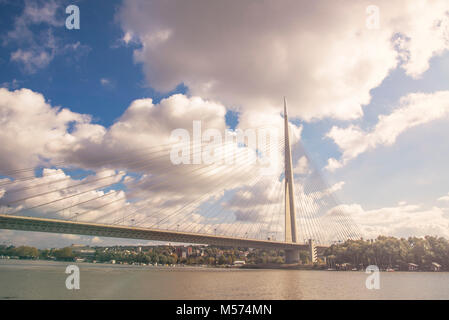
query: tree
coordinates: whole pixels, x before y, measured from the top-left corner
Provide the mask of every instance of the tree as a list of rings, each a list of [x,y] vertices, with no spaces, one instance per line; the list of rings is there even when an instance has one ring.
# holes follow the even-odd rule
[[[37,248],[26,246],[21,246],[13,250],[14,254],[14,255],[18,256],[23,259],[34,259],[38,257],[39,256],[39,252],[37,249]]]
[[[221,265],[225,264],[226,262],[226,260],[224,256],[222,254],[218,259],[218,264]]]
[[[166,263],[167,265],[167,257],[165,255],[161,254],[161,256],[160,254],[158,258],[159,264],[165,265]]]
[[[168,256],[167,257],[167,263],[171,265],[171,264],[175,264],[176,263],[176,259],[171,255],[170,255]]]
[[[343,243],[337,245],[333,245],[326,249],[324,254],[335,263],[342,263],[349,262],[360,265],[366,266],[371,264],[375,264],[381,268],[398,267],[402,270],[407,270],[409,263],[414,263],[418,265],[423,269],[430,269],[432,262],[436,262],[440,264],[443,270],[449,270],[449,243],[447,239],[428,236],[423,238],[411,237],[407,239],[383,236],[379,236],[376,240],[349,240]]]
[[[41,250],[39,254],[39,257],[43,259],[49,259],[51,255],[51,251],[47,249],[43,249],[45,250]]]
[[[54,255],[58,260],[72,261],[74,259],[74,255],[72,251],[72,248],[68,247],[63,248],[58,250],[55,250]]]

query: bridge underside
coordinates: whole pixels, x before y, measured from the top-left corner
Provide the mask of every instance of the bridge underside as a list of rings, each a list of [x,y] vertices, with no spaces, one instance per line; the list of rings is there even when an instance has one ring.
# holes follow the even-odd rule
[[[255,248],[292,250],[296,251],[309,249],[309,244],[288,243],[264,240],[260,240],[201,234],[172,231],[125,226],[117,226],[50,219],[16,216],[0,215],[0,229],[4,229],[69,234],[135,239],[175,242],[185,243],[204,244],[229,247],[236,247]]]

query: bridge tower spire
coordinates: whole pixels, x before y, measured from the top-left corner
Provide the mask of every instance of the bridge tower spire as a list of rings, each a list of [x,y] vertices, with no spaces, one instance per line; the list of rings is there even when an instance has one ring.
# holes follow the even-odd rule
[[[297,240],[296,219],[295,202],[294,198],[292,161],[290,144],[289,137],[288,115],[287,112],[286,100],[284,96],[284,123],[285,145],[285,242],[292,242],[296,244]]]
[[[286,100],[284,96],[284,124],[285,146],[285,217],[285,242],[296,243],[297,241],[296,216],[294,194],[294,190],[291,150],[289,132],[288,118]],[[300,262],[299,250],[295,249],[285,250],[285,262],[289,264]]]

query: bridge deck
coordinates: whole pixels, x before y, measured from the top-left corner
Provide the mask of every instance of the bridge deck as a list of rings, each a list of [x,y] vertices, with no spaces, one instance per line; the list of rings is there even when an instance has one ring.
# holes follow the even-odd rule
[[[201,244],[205,244],[221,246],[258,248],[273,249],[292,249],[307,250],[309,244],[289,243],[277,241],[240,238],[236,238],[218,235],[212,235],[164,230],[126,226],[111,225],[69,221],[29,217],[17,216],[0,215],[0,229],[4,229],[41,232],[98,236],[119,238],[138,239],[175,242]]]

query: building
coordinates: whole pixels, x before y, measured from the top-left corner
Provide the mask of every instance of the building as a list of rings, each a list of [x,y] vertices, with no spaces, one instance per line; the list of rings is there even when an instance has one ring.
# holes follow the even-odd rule
[[[417,271],[418,269],[418,265],[413,263],[408,263],[408,270],[411,271]]]
[[[440,271],[441,267],[441,265],[435,262],[432,262],[431,266],[431,270],[436,272],[439,271]]]
[[[245,261],[241,260],[236,260],[235,262],[234,260],[234,265],[244,265],[247,263]]]
[[[96,250],[88,246],[72,244],[71,248],[74,255],[75,254],[77,257],[82,258],[92,258],[95,256]]]
[[[342,270],[346,271],[351,270],[353,269],[352,265],[349,263],[343,263],[339,265],[338,264],[336,265],[338,270]]]
[[[192,255],[192,247],[188,247],[180,246],[178,247],[176,247],[175,251],[178,257],[181,258],[186,258]]]

